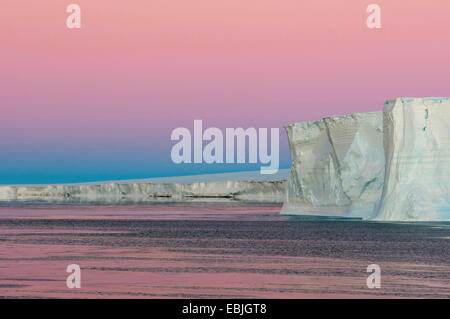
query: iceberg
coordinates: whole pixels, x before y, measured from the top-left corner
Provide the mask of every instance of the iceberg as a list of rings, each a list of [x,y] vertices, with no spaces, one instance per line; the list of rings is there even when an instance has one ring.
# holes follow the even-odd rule
[[[383,112],[358,113],[339,116],[331,116],[315,122],[297,123],[286,126],[291,152],[292,164],[290,178],[286,184],[286,195],[281,214],[353,217],[386,221],[443,220],[450,220],[450,98],[398,98],[385,102]]]
[[[381,195],[384,182],[385,168],[385,159],[383,145],[383,127],[382,112],[369,112],[365,113],[358,113],[340,116],[326,117],[324,120],[327,126],[330,140],[333,146],[338,163],[338,173],[340,178],[343,191],[351,201],[351,205],[347,211],[347,215],[358,217],[369,217],[376,207]]]
[[[384,144],[386,163],[386,175],[380,202],[374,214],[376,220],[437,220],[450,219],[450,98],[398,98],[386,102],[384,106]]]
[[[337,158],[330,140],[326,124],[323,120],[317,121],[293,124],[285,126],[288,137],[292,163],[290,179],[287,184],[286,197],[281,213],[300,213],[317,214],[321,215],[328,211],[334,213],[345,211],[343,208],[349,206],[351,202],[343,191],[338,172],[338,165]]]
[[[367,217],[371,214],[381,194],[384,176],[384,159],[382,139],[382,112],[369,112],[327,117],[319,121],[293,124],[286,126],[292,161],[291,176],[287,184],[286,197],[281,214],[299,214],[353,217]]]

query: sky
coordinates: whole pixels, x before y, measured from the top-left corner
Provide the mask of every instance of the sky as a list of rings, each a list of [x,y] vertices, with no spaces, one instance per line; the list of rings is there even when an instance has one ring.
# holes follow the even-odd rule
[[[171,131],[178,127],[185,127],[193,131],[193,120],[202,119],[204,127],[233,128],[280,128],[280,168],[290,168],[290,155],[283,124],[314,120],[330,115],[381,110],[385,100],[403,96],[450,96],[450,2],[446,0],[310,0],[226,0],[121,0],[2,0],[0,24],[0,184],[62,183],[257,170],[262,164],[173,164],[170,155],[172,146]],[[366,7],[373,2],[381,7],[381,29],[368,29]],[[81,7],[81,29],[68,29],[66,8],[73,2]]]

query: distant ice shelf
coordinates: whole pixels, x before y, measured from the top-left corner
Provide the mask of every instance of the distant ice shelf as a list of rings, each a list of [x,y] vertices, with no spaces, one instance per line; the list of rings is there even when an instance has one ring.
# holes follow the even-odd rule
[[[174,201],[180,202],[187,201],[232,201],[270,203],[282,203],[284,198],[285,180],[288,174],[288,170],[281,170],[275,175],[261,175],[257,172],[250,172],[215,174],[185,176],[140,180],[77,184],[43,185],[28,185],[0,186],[0,201],[7,202],[36,202],[59,203],[88,203],[108,204],[131,203],[161,202]]]

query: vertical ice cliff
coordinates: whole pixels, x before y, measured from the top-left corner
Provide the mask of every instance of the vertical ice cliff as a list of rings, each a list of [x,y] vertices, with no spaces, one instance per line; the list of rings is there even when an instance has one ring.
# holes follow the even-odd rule
[[[386,160],[386,175],[381,200],[378,208],[375,212],[377,220],[425,220],[450,219],[450,102],[449,98],[399,98],[385,103],[384,110],[384,144]]]
[[[327,117],[322,120],[314,122],[299,123],[286,126],[292,158],[291,177],[287,184],[286,198],[282,210],[283,214],[312,214],[323,215],[368,217],[372,213],[376,203],[380,197],[384,178],[384,157],[382,139],[382,119],[381,112],[359,113],[340,116]]]
[[[326,125],[324,120],[311,122],[299,123],[286,126],[291,152],[292,161],[291,174],[287,187],[286,199],[281,213],[292,213],[305,212],[322,214],[322,210],[328,210],[329,207],[333,207],[335,211],[349,205],[350,201],[343,191],[338,171],[336,154],[330,141]]]
[[[381,195],[384,179],[385,160],[384,155],[382,137],[383,135],[382,112],[368,112],[366,113],[358,113],[340,116],[326,117],[324,120],[327,126],[330,140],[336,153],[336,157],[338,162],[339,174],[343,191],[351,201],[351,207],[348,213],[353,216],[368,217],[373,211]]]
[[[17,199],[17,188],[12,186],[0,186],[0,201],[3,200],[7,199],[5,200],[13,201]]]
[[[384,112],[360,113],[338,116],[327,117],[320,121],[294,124],[286,126],[292,158],[291,177],[287,184],[286,199],[282,210],[283,214],[316,214],[330,216],[361,217],[366,219],[387,220],[450,220],[450,98],[399,98],[385,102]]]

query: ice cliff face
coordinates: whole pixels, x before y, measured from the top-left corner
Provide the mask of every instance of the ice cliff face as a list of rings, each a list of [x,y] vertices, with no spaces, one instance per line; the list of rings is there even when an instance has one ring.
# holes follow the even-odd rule
[[[282,210],[283,214],[314,214],[332,216],[357,217],[380,220],[450,220],[450,98],[399,98],[385,103],[383,112],[361,113],[328,117],[316,122],[299,123],[286,126],[292,158],[291,177],[287,184],[286,197]]]
[[[242,201],[259,202],[282,203],[284,195],[284,181],[228,181],[224,182],[194,183],[187,184],[175,183],[112,183],[77,185],[17,186],[0,186],[0,201],[45,202],[92,203],[111,204],[116,203],[131,203],[165,201],[185,201],[189,200],[210,201],[238,200]]]
[[[330,117],[324,118],[329,133],[329,137],[334,149],[338,163],[338,173],[340,178],[343,191],[350,200],[351,206],[347,212],[349,215],[366,217],[369,212],[371,214],[377,203],[381,195],[384,179],[385,162],[382,139],[383,133],[382,112],[369,112],[367,113],[358,113],[341,116]]]
[[[450,219],[450,98],[399,98],[385,103],[384,110],[384,144],[386,159],[386,176],[381,200],[375,214],[377,220],[429,220]]]
[[[340,116],[328,117],[319,121],[293,124],[286,127],[291,153],[292,160],[291,177],[287,184],[286,199],[281,212],[287,214],[308,214],[348,216],[368,216],[372,212],[376,202],[381,194],[384,175],[384,159],[382,141],[382,120],[381,111],[371,113],[360,113]]]
[[[301,123],[286,126],[286,130],[288,135],[292,161],[291,176],[287,186],[286,197],[282,212],[292,213],[305,211],[316,212],[321,212],[323,207],[332,207],[337,208],[350,205],[350,201],[343,191],[337,169],[338,162],[333,147],[329,138],[328,131],[324,120],[320,121]]]

